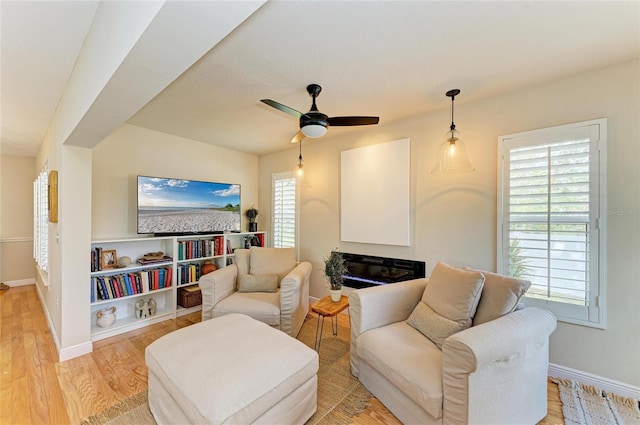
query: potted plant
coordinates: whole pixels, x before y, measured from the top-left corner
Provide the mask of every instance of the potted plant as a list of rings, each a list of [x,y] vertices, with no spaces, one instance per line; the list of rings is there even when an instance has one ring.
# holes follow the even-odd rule
[[[332,251],[329,256],[325,258],[324,262],[325,264],[325,274],[329,280],[331,297],[332,301],[336,302],[340,301],[343,277],[347,272],[347,268],[341,252],[337,250]]]
[[[248,218],[249,222],[249,232],[256,232],[257,230],[257,224],[255,220],[258,214],[258,210],[253,206],[252,206],[245,212],[245,216]]]

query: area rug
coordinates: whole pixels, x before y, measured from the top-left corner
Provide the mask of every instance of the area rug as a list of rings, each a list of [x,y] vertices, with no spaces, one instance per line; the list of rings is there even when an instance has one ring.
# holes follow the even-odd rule
[[[605,425],[609,424],[622,425],[640,424],[640,408],[637,400],[620,396],[593,386],[582,384],[570,379],[563,379],[551,377],[551,381],[558,385],[563,414],[566,425]]]
[[[372,396],[350,372],[349,358],[350,332],[349,327],[339,326],[338,331],[338,336],[334,337],[331,333],[331,326],[325,326],[319,359],[318,384],[318,408],[315,414],[307,421],[306,425],[339,425],[352,423],[352,418],[361,413],[368,405],[368,401]],[[102,412],[82,420],[80,425],[156,425],[148,406],[147,392],[145,391],[136,395],[124,400]],[[308,317],[297,338],[313,349],[315,338],[317,319]]]

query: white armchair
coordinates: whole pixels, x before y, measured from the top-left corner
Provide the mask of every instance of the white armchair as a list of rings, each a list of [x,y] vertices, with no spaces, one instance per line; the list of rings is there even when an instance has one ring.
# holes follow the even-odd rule
[[[425,288],[432,283],[426,278],[398,283],[354,291],[349,296],[351,312],[351,346],[350,357],[352,373],[384,404],[404,423],[460,425],[467,424],[534,424],[545,416],[547,411],[546,389],[549,336],[556,328],[556,318],[548,311],[533,307],[515,310],[519,295],[512,296],[508,309],[493,314],[486,322],[475,324],[446,338],[441,348],[409,324],[409,319],[417,305],[424,301]],[[509,279],[485,272],[487,280],[482,296],[485,304],[476,316],[487,311],[486,307],[505,290]]]
[[[296,263],[294,250],[287,248],[269,248],[251,247],[251,249],[235,249],[235,263],[212,272],[201,277],[199,283],[202,293],[202,321],[232,313],[242,313],[263,322],[296,338],[308,312],[309,306],[309,279],[312,267],[309,262]]]

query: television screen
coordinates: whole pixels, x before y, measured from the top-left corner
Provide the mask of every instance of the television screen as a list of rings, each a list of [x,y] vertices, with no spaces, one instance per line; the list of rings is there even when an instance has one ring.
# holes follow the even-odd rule
[[[239,231],[241,218],[240,207],[240,185],[179,179],[138,176],[137,181],[137,231],[141,234],[179,234],[206,233],[227,231]]]

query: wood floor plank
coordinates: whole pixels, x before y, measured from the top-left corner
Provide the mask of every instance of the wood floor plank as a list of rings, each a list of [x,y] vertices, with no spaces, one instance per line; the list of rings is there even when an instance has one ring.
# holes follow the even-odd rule
[[[41,385],[46,389],[47,397],[47,405],[49,418],[52,425],[64,424],[68,424],[72,423],[67,412],[64,395],[60,387],[55,364],[51,363],[43,367]]]
[[[57,370],[61,387],[65,398],[68,415],[73,422],[78,422],[83,418],[100,412],[119,401],[112,389],[103,378],[97,365],[92,355],[85,355],[57,364]]]
[[[113,344],[102,350],[96,352],[94,358],[104,380],[108,383],[115,395],[119,400],[123,400],[147,389],[147,369],[141,365],[145,364],[144,359],[136,349],[132,347],[129,341],[124,341],[119,344]]]
[[[47,405],[47,395],[45,389],[42,385],[43,378],[40,361],[37,350],[34,332],[24,332],[24,345],[26,356],[25,362],[26,364],[26,373],[30,378],[28,381],[28,391],[30,414],[32,421],[40,423],[50,423]]]
[[[12,406],[11,419],[11,424],[27,424],[31,423],[30,410],[30,401],[28,395],[28,387],[29,385],[27,376],[21,376],[20,378],[12,380],[11,387],[12,385],[11,402]]]

